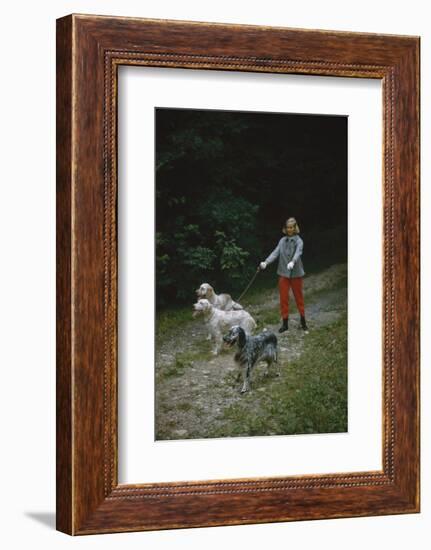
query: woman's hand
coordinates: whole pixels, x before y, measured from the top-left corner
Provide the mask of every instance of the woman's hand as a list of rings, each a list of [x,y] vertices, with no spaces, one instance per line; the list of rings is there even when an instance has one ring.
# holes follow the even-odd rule
[[[260,269],[264,270],[267,266],[267,263],[263,261],[264,262],[261,262],[259,266],[260,268]]]
[[[293,263],[295,262],[291,261],[287,264],[287,269],[290,270],[292,270],[293,269],[295,264]]]

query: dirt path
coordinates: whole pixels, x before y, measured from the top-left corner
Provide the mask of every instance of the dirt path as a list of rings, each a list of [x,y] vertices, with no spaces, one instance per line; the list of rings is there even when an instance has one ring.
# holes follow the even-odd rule
[[[249,401],[254,410],[259,408],[259,397],[270,391],[280,378],[266,375],[264,364],[255,368],[252,378],[252,389],[246,397],[240,394],[241,382],[237,380],[238,370],[233,362],[233,349],[225,349],[217,356],[211,355],[212,342],[206,340],[207,330],[202,320],[190,320],[168,331],[157,339],[156,352],[156,439],[180,439],[213,437],[226,429],[226,411],[231,407]],[[256,320],[258,325],[256,332],[260,332],[265,328],[277,334],[279,345],[279,361],[282,377],[288,376],[287,364],[301,356],[308,341],[312,341],[314,332],[317,328],[335,323],[347,310],[347,266],[340,263],[320,273],[306,277],[304,283],[306,314],[310,332],[306,335],[299,329],[299,316],[295,308],[289,318],[289,331],[280,335],[277,331],[280,323],[278,291],[276,287],[260,293],[258,298],[254,297],[250,304],[245,296],[242,304]],[[234,435],[251,435],[246,433]],[[290,305],[294,302],[291,296]]]

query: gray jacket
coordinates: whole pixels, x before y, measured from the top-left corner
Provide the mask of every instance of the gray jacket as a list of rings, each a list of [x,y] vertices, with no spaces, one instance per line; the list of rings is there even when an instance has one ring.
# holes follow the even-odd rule
[[[276,247],[266,259],[265,261],[268,265],[277,259],[279,259],[278,263],[277,274],[289,278],[301,277],[305,274],[302,263],[301,257],[303,249],[303,242],[299,235],[285,236],[281,238]],[[291,261],[295,262],[292,270],[287,270],[287,264]]]

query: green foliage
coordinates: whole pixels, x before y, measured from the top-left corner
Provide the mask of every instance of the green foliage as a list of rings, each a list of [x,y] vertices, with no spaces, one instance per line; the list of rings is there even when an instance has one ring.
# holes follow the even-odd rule
[[[216,254],[209,248],[198,246],[192,249],[187,250],[187,255],[184,257],[183,264],[190,267],[192,272],[199,265],[199,269],[206,270],[212,269]]]
[[[245,260],[250,254],[237,245],[234,238],[228,238],[224,232],[220,231],[215,231],[215,247],[218,252],[219,263],[221,270],[227,270],[231,271],[231,277],[239,277],[241,269],[244,266]]]

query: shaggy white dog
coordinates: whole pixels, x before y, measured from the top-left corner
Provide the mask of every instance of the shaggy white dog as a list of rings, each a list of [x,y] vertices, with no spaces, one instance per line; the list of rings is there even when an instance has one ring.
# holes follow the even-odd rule
[[[211,335],[214,339],[214,347],[212,351],[214,355],[218,354],[223,344],[223,333],[227,331],[233,326],[238,325],[244,330],[247,335],[251,334],[256,327],[256,323],[252,316],[246,311],[242,309],[238,310],[224,311],[216,308],[206,299],[200,299],[193,306],[194,310],[193,317],[202,316],[208,328]]]
[[[240,304],[234,301],[229,294],[223,293],[217,295],[211,285],[207,283],[202,283],[196,292],[198,298],[206,299],[215,307],[221,310],[227,311],[232,310],[242,310],[243,308]]]

